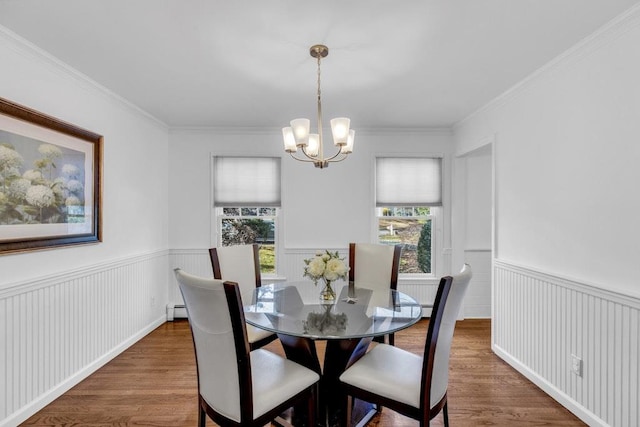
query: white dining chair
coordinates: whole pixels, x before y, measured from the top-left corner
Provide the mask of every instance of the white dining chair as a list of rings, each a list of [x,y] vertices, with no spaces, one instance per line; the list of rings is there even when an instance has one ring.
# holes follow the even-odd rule
[[[471,269],[466,263],[460,273],[452,277],[448,276],[441,278],[429,323],[424,351],[421,356],[387,344],[379,344],[348,368],[340,377],[342,391],[349,396],[344,421],[347,426],[351,418],[352,399],[357,398],[385,407],[411,418],[418,420],[421,426],[428,426],[431,420],[442,411],[445,426],[449,426],[448,417],[447,395],[450,352],[456,320],[471,277]]]
[[[402,245],[390,245],[363,243],[349,243],[349,282],[354,284],[354,286],[367,288],[376,291],[381,291],[386,294],[389,289],[397,290],[397,286],[401,253],[402,249]],[[387,339],[389,344],[394,345],[394,334],[388,334]],[[375,340],[383,343],[386,336],[379,336]]]
[[[246,332],[242,298],[237,283],[193,276],[178,268],[174,270],[185,304],[195,349],[198,384],[199,407],[198,426],[205,427],[207,414],[216,424],[223,426],[263,426],[276,418],[291,406],[306,407],[306,423],[310,426],[315,424],[316,399],[319,376],[316,372],[264,349],[250,350]]]
[[[214,279],[230,281],[238,283],[243,300],[250,304],[255,289],[261,286],[261,277],[259,257],[259,248],[257,244],[252,244],[248,245],[236,245],[210,248],[209,252],[214,275]],[[251,325],[247,325],[248,340],[252,349],[260,348],[276,339],[277,335],[271,332],[255,327]]]

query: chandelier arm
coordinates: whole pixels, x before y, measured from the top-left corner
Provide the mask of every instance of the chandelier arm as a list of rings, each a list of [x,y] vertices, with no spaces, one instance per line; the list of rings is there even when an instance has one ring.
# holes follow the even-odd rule
[[[344,157],[343,157],[336,159],[335,160],[335,156],[330,159],[324,161],[331,162],[335,163],[343,161],[348,157],[348,154],[344,154]]]
[[[314,163],[318,161],[317,159],[313,159],[307,156],[307,158],[300,158],[296,156],[291,152],[289,153],[292,158],[298,161]]]
[[[332,156],[324,159],[324,161],[331,162],[336,162],[341,161],[347,158],[348,154],[342,153],[341,151],[341,147],[338,147],[338,151]],[[337,159],[336,159],[341,153],[344,157]]]
[[[323,160],[318,157],[320,156],[314,156],[307,153],[306,148],[305,146],[302,146],[301,149],[303,153],[307,158],[312,159],[312,161],[314,161]]]

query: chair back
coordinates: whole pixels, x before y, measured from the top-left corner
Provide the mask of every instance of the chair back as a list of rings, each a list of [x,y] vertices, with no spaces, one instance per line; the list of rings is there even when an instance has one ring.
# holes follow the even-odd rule
[[[398,273],[401,251],[401,245],[392,246],[388,245],[363,243],[350,243],[349,248],[349,281],[353,281],[356,287],[362,287],[374,290],[380,290],[397,289]]]
[[[243,301],[251,302],[255,288],[261,286],[261,279],[259,257],[259,249],[257,244],[252,244],[248,245],[237,245],[214,248],[209,249],[210,256],[215,279],[235,282],[239,285]]]
[[[195,347],[199,394],[213,409],[226,416],[239,422],[241,418],[241,402],[251,396],[249,345],[244,324],[244,314],[239,308],[241,304],[237,285],[219,280],[198,277],[187,273],[178,268],[174,270],[185,304]]]
[[[425,348],[423,372],[425,376],[421,392],[421,397],[424,408],[429,408],[431,402],[439,402],[446,393],[448,385],[450,352],[452,343],[455,325],[462,303],[472,275],[470,266],[466,263],[458,275],[442,277],[437,293],[429,324]]]

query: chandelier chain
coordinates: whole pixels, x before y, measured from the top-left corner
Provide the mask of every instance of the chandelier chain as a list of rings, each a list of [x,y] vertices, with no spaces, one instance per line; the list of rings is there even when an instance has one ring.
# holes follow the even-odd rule
[[[322,55],[318,54],[317,59],[317,113],[317,120],[319,144],[319,150],[317,158],[324,160],[323,134],[322,125],[322,117],[321,94],[321,56]]]

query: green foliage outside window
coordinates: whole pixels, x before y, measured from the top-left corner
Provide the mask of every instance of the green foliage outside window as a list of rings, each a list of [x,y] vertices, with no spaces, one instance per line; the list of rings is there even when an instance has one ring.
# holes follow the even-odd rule
[[[419,267],[423,273],[431,273],[431,221],[426,221],[422,228],[418,242],[417,249],[417,258]]]
[[[261,273],[275,273],[275,261],[274,222],[272,218],[234,218],[224,217],[222,221],[221,233],[222,237],[222,246],[229,246],[234,245],[259,243],[259,256],[261,269]],[[234,211],[226,211],[225,213],[233,215]]]
[[[430,207],[383,207],[378,209],[378,239],[380,244],[402,244],[402,253],[400,263],[400,273],[409,274],[432,273],[431,262],[432,238],[431,234],[432,224]]]

